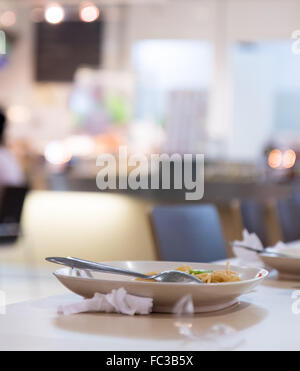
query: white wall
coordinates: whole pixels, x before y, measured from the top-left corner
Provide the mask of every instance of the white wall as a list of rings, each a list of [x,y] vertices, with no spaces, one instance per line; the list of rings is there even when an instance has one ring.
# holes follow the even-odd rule
[[[251,117],[251,131],[248,138],[258,141],[256,146],[246,146],[247,138],[245,133],[250,126],[247,122],[240,122],[241,126],[238,131],[234,124],[233,99],[232,84],[230,70],[229,49],[234,41],[289,40],[293,30],[300,28],[300,1],[296,0],[210,0],[186,1],[172,2],[168,5],[156,5],[145,7],[136,7],[131,9],[128,15],[127,32],[128,48],[127,65],[130,65],[130,52],[131,46],[136,40],[161,38],[165,39],[176,38],[192,38],[209,40],[213,43],[215,51],[214,80],[213,81],[209,123],[209,131],[212,137],[223,142],[227,157],[234,160],[254,160],[258,155],[266,139],[270,133],[270,122],[260,115],[261,110],[253,111]],[[260,104],[264,104],[263,96]],[[233,147],[237,144],[237,148]]]

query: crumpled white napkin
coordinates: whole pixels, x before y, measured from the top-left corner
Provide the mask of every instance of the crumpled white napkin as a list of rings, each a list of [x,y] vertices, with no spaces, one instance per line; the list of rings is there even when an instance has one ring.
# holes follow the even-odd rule
[[[242,245],[256,249],[261,251],[264,249],[262,244],[258,236],[254,233],[249,233],[246,229],[243,232],[243,241],[233,241],[233,249],[234,255],[239,259],[239,263],[249,265],[249,266],[264,267],[264,264],[257,253],[242,248],[237,245]],[[284,243],[280,241],[271,247],[266,247],[266,250],[270,252],[277,252],[291,257],[300,258],[300,241],[296,241],[288,243]]]
[[[120,288],[112,291],[110,294],[103,295],[105,294],[96,293],[92,299],[86,299],[80,302],[64,306],[60,306],[57,313],[65,315],[69,315],[88,312],[94,312],[119,313],[131,316],[137,314],[146,315],[152,313],[153,303],[153,299],[135,296],[128,294],[124,288]]]
[[[289,257],[300,258],[300,242],[299,240],[297,241],[290,242],[288,243],[284,243],[281,241],[280,241],[275,245],[273,247],[269,247],[268,246],[267,251],[272,252],[283,254],[289,256]]]
[[[250,251],[243,248],[235,245],[240,245],[250,247],[261,251],[264,249],[262,243],[258,237],[255,233],[250,233],[246,230],[244,230],[243,233],[243,240],[241,241],[234,241],[233,244],[233,251],[235,255],[238,259],[240,264],[244,264],[262,267],[265,266],[259,257],[259,255],[255,252]]]

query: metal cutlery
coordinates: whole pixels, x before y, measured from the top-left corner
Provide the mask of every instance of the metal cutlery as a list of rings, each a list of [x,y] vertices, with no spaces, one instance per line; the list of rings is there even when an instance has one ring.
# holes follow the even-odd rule
[[[203,283],[201,280],[194,276],[184,272],[174,270],[166,271],[162,272],[158,274],[149,276],[138,272],[135,272],[115,267],[100,263],[93,262],[76,258],[70,257],[66,258],[60,257],[47,257],[46,261],[53,263],[70,267],[76,269],[96,271],[106,273],[116,274],[129,276],[145,280],[154,280],[158,282],[162,282],[199,283]]]

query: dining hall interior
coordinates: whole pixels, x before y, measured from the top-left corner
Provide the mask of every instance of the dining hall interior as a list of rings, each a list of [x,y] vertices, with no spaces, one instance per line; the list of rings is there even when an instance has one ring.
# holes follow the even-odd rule
[[[95,262],[199,262],[207,264],[236,259],[234,240],[264,251],[271,246],[300,244],[300,0],[0,0],[0,289],[8,305],[64,294],[66,290],[51,273],[58,267],[44,260],[48,257],[74,257]],[[192,179],[201,182],[201,196],[187,198],[191,189],[183,179],[178,187],[177,172],[186,174],[180,159],[188,155]],[[165,187],[149,185],[154,172],[159,178],[167,168],[171,179]],[[121,166],[121,148],[133,158]],[[152,156],[161,156],[161,164],[150,166]],[[138,169],[134,185],[130,187],[130,176]],[[108,158],[116,166],[102,166]],[[105,178],[98,180],[105,169]],[[143,167],[137,160],[143,158]]]

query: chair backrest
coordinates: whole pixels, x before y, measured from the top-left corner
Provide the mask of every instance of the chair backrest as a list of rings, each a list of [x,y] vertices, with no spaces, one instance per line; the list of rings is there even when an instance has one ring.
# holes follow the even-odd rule
[[[254,233],[258,236],[262,243],[264,247],[268,246],[266,227],[264,214],[265,212],[264,205],[260,202],[256,200],[253,199],[241,201],[240,206],[241,214],[244,227],[248,230],[249,233]]]
[[[296,240],[300,240],[300,202],[293,199],[287,200],[279,200],[277,204],[278,211],[278,215],[281,228],[284,242],[291,242]]]
[[[25,198],[28,191],[28,187],[20,187],[8,186],[1,189],[0,196],[0,244],[12,243],[16,241],[20,233],[20,225],[23,207]]]
[[[226,258],[227,257],[224,237],[217,209],[214,205],[184,205],[180,206],[156,206],[152,211],[151,216],[152,226],[156,241],[160,259],[168,261],[210,262]]]
[[[1,192],[0,205],[0,224],[7,223],[13,223],[20,224],[23,207],[25,198],[28,191],[28,187],[15,187],[9,186],[3,188]]]

